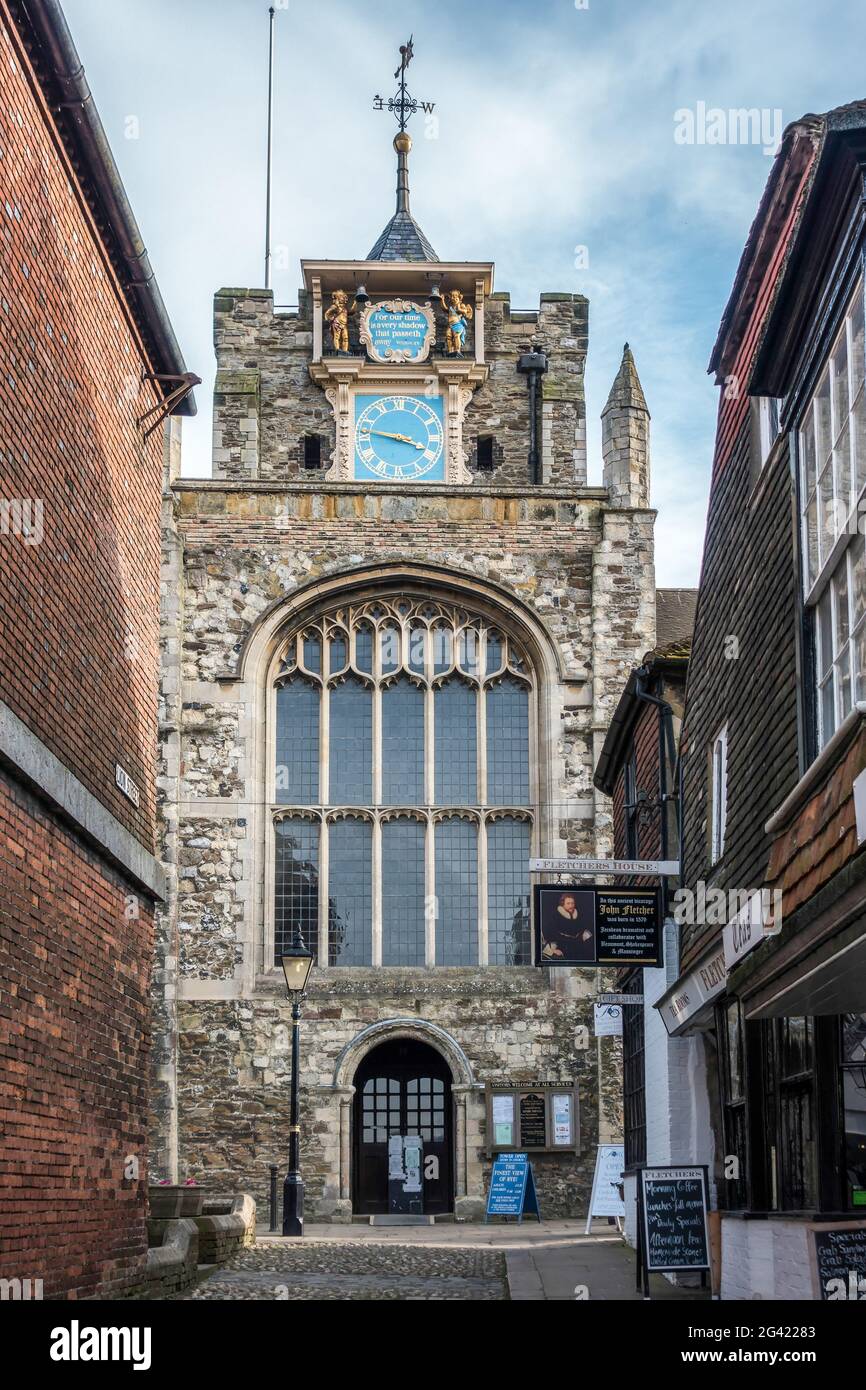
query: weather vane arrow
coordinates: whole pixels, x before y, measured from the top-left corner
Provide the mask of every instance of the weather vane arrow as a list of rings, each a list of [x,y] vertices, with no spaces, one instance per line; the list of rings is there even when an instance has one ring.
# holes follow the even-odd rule
[[[400,47],[401,62],[393,77],[399,81],[399,89],[396,95],[386,100],[377,94],[373,101],[374,109],[379,110],[385,109],[395,115],[401,132],[405,130],[410,117],[420,109],[429,114],[433,112],[436,103],[415,99],[409,92],[406,85],[406,70],[414,55],[413,38],[411,35],[409,41]]]

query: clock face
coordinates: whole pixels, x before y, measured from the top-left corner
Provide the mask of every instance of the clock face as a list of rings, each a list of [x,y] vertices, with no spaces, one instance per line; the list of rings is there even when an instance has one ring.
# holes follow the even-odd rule
[[[360,480],[377,481],[405,480],[445,481],[443,405],[441,396],[419,397],[408,395],[359,395],[355,395],[355,477]]]

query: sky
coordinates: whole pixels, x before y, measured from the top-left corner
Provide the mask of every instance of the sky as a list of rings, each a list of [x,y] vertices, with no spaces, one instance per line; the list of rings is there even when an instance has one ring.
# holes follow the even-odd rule
[[[392,95],[400,42],[415,36],[409,90],[435,104],[436,124],[415,117],[410,165],[413,213],[442,260],[494,260],[496,290],[510,292],[512,309],[535,309],[541,291],[580,292],[591,300],[586,381],[590,483],[601,483],[600,414],[627,340],[632,348],[652,417],[652,502],[656,509],[656,582],[661,586],[698,584],[718,392],[705,370],[742,248],[771,166],[770,150],[789,121],[866,96],[866,4],[861,0],[398,0],[277,0],[272,281],[277,305],[297,304],[300,258],[363,258],[394,210],[394,117],[373,110],[373,95]],[[196,418],[184,421],[184,474],[209,475],[214,356],[211,300],[218,287],[263,285],[268,5],[259,0],[64,0],[66,15],[188,367],[202,377]],[[740,139],[726,113],[742,108],[761,111],[764,136]]]

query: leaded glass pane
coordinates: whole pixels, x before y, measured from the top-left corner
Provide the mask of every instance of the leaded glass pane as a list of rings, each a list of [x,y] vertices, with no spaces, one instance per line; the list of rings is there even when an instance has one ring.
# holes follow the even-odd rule
[[[419,627],[413,627],[409,634],[408,663],[409,669],[420,676],[425,674],[426,629]]]
[[[480,637],[478,631],[473,628],[467,628],[460,633],[458,641],[458,663],[462,671],[470,677],[478,677],[480,673]]]
[[[331,674],[335,674],[344,669],[348,661],[348,643],[346,638],[340,635],[335,635],[331,637],[330,648],[330,661],[329,670]]]
[[[434,674],[442,674],[452,666],[453,641],[453,634],[451,629],[438,626],[431,629],[430,638],[432,644],[433,664]]]
[[[490,823],[487,827],[488,887],[488,956],[490,965],[531,965],[528,865],[530,851],[530,824],[512,817],[507,817]]]
[[[477,772],[476,689],[460,680],[454,678],[444,683],[434,694],[435,726],[435,801],[444,805],[463,804],[475,804],[477,800]]]
[[[382,844],[382,908],[383,964],[397,966],[424,966],[425,960],[425,823],[405,817],[383,823],[381,828]]]
[[[527,687],[512,678],[506,678],[488,688],[486,693],[488,803],[495,805],[523,805],[529,801],[529,697]]]
[[[336,966],[369,966],[372,962],[372,824],[357,817],[333,822],[329,827],[329,964]]]
[[[373,668],[373,628],[368,624],[361,624],[358,628],[355,639],[356,659],[356,665],[359,671],[370,674]]]
[[[283,818],[275,823],[275,963],[279,964],[284,948],[291,944],[298,929],[304,942],[317,956],[318,948],[318,901],[319,823],[299,817]]]
[[[473,822],[457,818],[450,818],[435,825],[436,923],[436,965],[464,966],[478,963],[478,875],[477,854],[478,826]]]
[[[320,689],[311,682],[297,675],[279,686],[276,693],[275,784],[275,799],[279,804],[315,805],[319,798],[319,759]]]
[[[382,798],[385,805],[418,805],[424,802],[424,722],[425,700],[424,692],[403,676],[396,682],[382,691]]]
[[[372,690],[356,679],[351,679],[331,689],[329,715],[330,805],[366,805],[372,800]]]
[[[487,675],[493,674],[500,669],[503,663],[503,640],[499,633],[488,631],[486,641],[486,671]]]
[[[384,626],[380,632],[380,651],[381,669],[383,674],[391,674],[400,667],[400,630],[391,626]]]
[[[322,666],[322,646],[321,639],[318,634],[305,634],[303,641],[303,663],[308,670],[317,674],[321,674]]]

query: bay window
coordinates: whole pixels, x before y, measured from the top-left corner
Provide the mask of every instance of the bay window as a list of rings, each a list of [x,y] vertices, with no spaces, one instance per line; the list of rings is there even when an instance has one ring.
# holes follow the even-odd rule
[[[866,697],[866,566],[863,535],[866,525],[866,392],[864,385],[864,298],[862,280],[855,291],[816,390],[801,419],[797,435],[800,482],[804,599],[814,616],[815,658],[817,689],[817,747],[826,744],[856,701]]]

